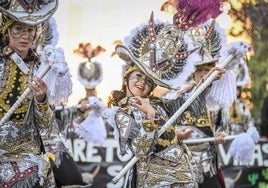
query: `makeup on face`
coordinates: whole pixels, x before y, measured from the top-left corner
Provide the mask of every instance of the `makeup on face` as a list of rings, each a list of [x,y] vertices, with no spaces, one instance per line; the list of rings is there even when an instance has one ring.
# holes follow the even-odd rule
[[[30,26],[25,24],[19,23],[16,22],[16,23],[11,26],[10,31],[10,32],[14,38],[18,38],[16,39],[23,37],[21,36],[28,34],[26,35],[32,39],[35,37],[36,31],[36,27],[34,26]]]

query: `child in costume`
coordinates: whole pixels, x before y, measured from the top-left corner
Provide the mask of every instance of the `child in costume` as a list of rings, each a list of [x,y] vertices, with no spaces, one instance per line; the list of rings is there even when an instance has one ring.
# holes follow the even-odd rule
[[[139,159],[131,170],[130,174],[127,178],[129,187],[197,187],[197,170],[196,165],[186,145],[182,144],[178,135],[183,136],[187,136],[190,132],[181,130],[172,124],[160,135],[160,130],[166,122],[174,113],[175,109],[168,108],[179,101],[175,100],[164,101],[159,98],[152,95],[152,93],[157,84],[161,86],[170,88],[169,83],[162,80],[161,75],[164,75],[172,81],[176,73],[174,68],[171,70],[167,68],[170,64],[166,63],[166,71],[158,70],[160,63],[170,60],[174,53],[176,39],[180,32],[175,26],[171,25],[158,24],[154,26],[152,14],[148,28],[144,27],[134,36],[132,41],[140,44],[147,41],[149,43],[138,46],[132,45],[129,49],[124,46],[117,46],[116,51],[121,58],[127,63],[123,72],[123,85],[120,91],[113,91],[109,101],[109,106],[118,108],[115,113],[114,123],[115,127],[115,134],[118,135],[120,150],[122,155],[130,152]],[[185,58],[192,52],[182,52],[182,57]],[[176,65],[182,58],[178,60],[173,59]],[[154,51],[150,50],[151,45],[155,47]],[[162,53],[167,56],[162,56],[157,53]]]

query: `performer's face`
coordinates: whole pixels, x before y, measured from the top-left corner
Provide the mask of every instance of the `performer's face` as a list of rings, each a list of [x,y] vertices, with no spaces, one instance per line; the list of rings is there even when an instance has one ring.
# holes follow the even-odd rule
[[[153,80],[149,78],[142,72],[138,70],[131,72],[127,80],[126,79],[124,83],[126,86],[126,90],[127,88],[126,95],[129,96],[138,96],[143,97],[149,94],[152,89],[154,85]]]
[[[22,56],[22,58],[25,58],[28,52],[28,51],[32,46],[36,33],[36,27],[34,26],[29,25],[17,22],[15,22],[8,30],[9,42],[9,46],[15,50],[18,54]]]
[[[199,68],[198,66],[194,74],[194,79],[197,84],[202,78],[203,78],[207,75],[210,70],[208,67],[204,67],[200,66]]]
[[[200,79],[202,79],[206,77],[207,78],[212,72],[217,70],[218,72],[218,73],[214,79],[214,81],[217,80],[219,80],[225,72],[225,71],[217,66],[217,62],[209,62],[211,63],[200,65],[199,64],[196,68],[196,70],[193,75],[193,78],[197,84],[198,83],[202,80]]]

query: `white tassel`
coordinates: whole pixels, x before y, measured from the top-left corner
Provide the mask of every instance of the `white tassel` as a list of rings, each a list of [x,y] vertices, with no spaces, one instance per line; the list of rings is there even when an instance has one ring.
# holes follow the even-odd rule
[[[260,137],[259,133],[256,128],[257,127],[251,126],[247,129],[247,132],[251,137],[253,141],[255,144],[259,141]]]
[[[258,141],[260,137],[258,132],[256,128],[254,127],[249,127],[249,128],[246,133],[242,133],[236,136],[234,140],[232,142],[230,148],[230,155],[234,157],[234,159],[244,164],[248,164],[252,161],[255,145]]]
[[[63,48],[56,48],[52,46],[48,45],[47,45],[42,52],[41,57],[41,64],[38,70],[37,69],[37,73],[43,70],[44,66],[45,68],[49,62],[53,62],[52,66],[49,72],[45,75],[43,79],[47,86],[47,94],[48,100],[51,105],[57,105],[68,102],[68,97],[71,95],[72,91],[72,87],[71,74],[70,74],[68,66],[65,60]],[[51,54],[48,57],[47,54]],[[46,58],[49,57],[48,59]]]
[[[227,70],[223,76],[222,75],[221,79],[213,82],[211,89],[206,99],[208,108],[210,110],[216,110],[220,108],[230,108],[232,105],[237,96],[236,79],[236,75],[231,70]]]
[[[88,116],[77,128],[76,132],[84,139],[89,142],[99,145],[103,145],[107,136],[107,131],[105,126],[105,122],[104,120],[105,116],[104,111],[105,113],[105,107],[102,101],[96,97],[89,97],[89,105],[91,110],[88,115]]]

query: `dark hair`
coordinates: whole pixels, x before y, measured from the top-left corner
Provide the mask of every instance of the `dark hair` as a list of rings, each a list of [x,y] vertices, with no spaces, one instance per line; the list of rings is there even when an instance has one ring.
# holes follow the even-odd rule
[[[126,98],[126,90],[125,92],[126,87],[124,86],[125,89],[119,90],[114,90],[112,91],[110,96],[108,98],[108,107],[118,106],[119,104],[118,105],[119,101],[121,101],[125,96]]]
[[[117,106],[118,106],[119,101],[121,101],[125,96],[126,98],[126,85],[122,84],[121,90],[114,90],[112,91],[110,96],[108,98],[108,107]],[[123,79],[129,80],[128,79],[131,73],[130,71]]]

